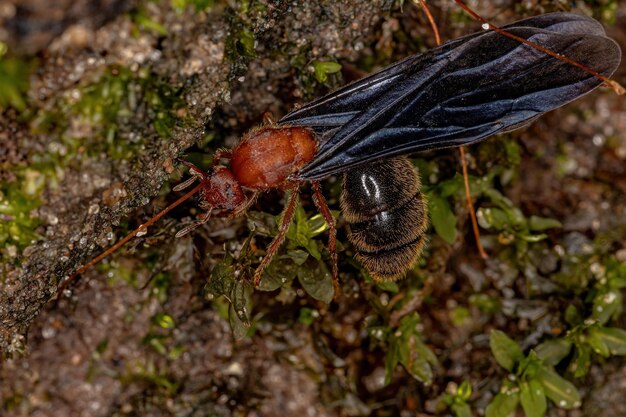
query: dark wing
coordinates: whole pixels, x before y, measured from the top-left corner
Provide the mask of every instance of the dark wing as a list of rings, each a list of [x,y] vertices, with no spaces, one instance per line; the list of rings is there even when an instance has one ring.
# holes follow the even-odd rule
[[[496,133],[511,130],[529,122],[546,112],[561,106],[590,91],[601,84],[600,80],[584,71],[519,42],[490,31],[464,37],[423,54],[411,57],[336,91],[286,115],[278,124],[311,127],[323,136],[317,156],[297,174],[299,179],[319,179],[380,158],[470,144],[486,138]],[[591,18],[567,13],[553,13],[520,21],[505,27],[509,32],[537,43],[608,76],[615,71],[620,62],[621,52],[618,45],[606,35],[601,25]]]

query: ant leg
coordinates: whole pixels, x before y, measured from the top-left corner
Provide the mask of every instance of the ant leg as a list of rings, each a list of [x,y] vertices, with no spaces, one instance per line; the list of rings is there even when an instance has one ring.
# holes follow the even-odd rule
[[[255,201],[260,193],[258,191],[254,191],[250,197],[248,197],[247,201],[243,204],[235,209],[232,213],[228,214],[227,218],[234,218],[239,216],[246,212]]]
[[[177,158],[178,163],[179,162],[188,168],[191,174],[200,177],[204,179],[205,178],[209,177],[208,173],[202,170],[193,164],[187,161]]]
[[[180,191],[188,187],[199,178],[202,178],[200,177],[192,174],[192,177],[177,185],[171,190],[176,191],[174,192]]]
[[[276,122],[272,113],[270,112],[264,112],[263,115],[263,121],[265,125],[269,126],[273,126],[277,123]]]
[[[322,193],[319,181],[312,181],[313,195],[313,200],[315,204],[327,223],[329,228],[329,233],[328,248],[331,257],[333,284],[335,290],[335,294],[338,295],[340,290],[339,289],[338,264],[338,259],[336,245],[336,234],[337,232],[335,222],[333,217]]]
[[[178,161],[189,169],[189,173],[193,176],[192,177],[177,185],[173,187],[173,191],[179,191],[190,186],[197,178],[201,182],[207,181],[209,179],[210,175],[206,172],[197,167],[193,164],[189,162],[183,160],[179,158],[177,158]]]
[[[254,287],[258,288],[260,284],[262,274],[284,241],[285,237],[295,213],[295,209],[299,194],[299,187],[297,187],[293,190],[283,214],[283,219],[278,233],[268,247],[264,258],[256,269],[253,278]]]
[[[232,157],[232,150],[228,149],[219,149],[215,151],[212,162],[212,166],[214,167],[220,164],[221,159],[231,159]]]
[[[208,181],[210,175],[193,164],[178,158],[178,161],[189,169],[189,173],[193,176],[192,177],[179,184],[175,186],[172,190],[176,192],[184,189],[188,187],[197,179],[201,182]]]
[[[256,200],[260,193],[258,191],[254,191],[250,196],[246,196],[246,201],[242,204],[229,212],[225,211],[222,211],[216,214],[217,217],[227,218],[230,219],[235,218],[245,213]]]
[[[212,208],[210,208],[201,219],[187,226],[176,233],[175,238],[179,238],[187,234],[198,227],[207,222],[210,218],[212,210]]]

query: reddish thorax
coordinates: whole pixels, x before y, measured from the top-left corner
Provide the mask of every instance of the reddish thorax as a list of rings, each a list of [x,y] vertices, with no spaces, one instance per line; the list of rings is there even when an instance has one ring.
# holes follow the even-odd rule
[[[255,194],[272,188],[289,189],[298,184],[288,179],[290,175],[298,171],[314,157],[317,149],[317,143],[312,132],[306,128],[296,127],[261,127],[245,135],[241,142],[231,151],[222,150],[215,153],[212,171],[204,172],[189,162],[180,161],[189,168],[191,173],[202,181],[201,194],[201,206],[208,210],[216,210],[236,215],[243,211],[252,202],[243,189],[252,190]],[[228,166],[220,165],[222,159],[229,160]],[[182,184],[184,188],[190,184]]]
[[[263,127],[246,134],[240,143],[233,149],[230,161],[230,168],[235,178],[241,186],[250,189],[262,191],[271,188],[291,188],[292,184],[288,179],[289,175],[293,174],[313,159],[317,149],[317,143],[312,132],[306,128],[298,127]]]

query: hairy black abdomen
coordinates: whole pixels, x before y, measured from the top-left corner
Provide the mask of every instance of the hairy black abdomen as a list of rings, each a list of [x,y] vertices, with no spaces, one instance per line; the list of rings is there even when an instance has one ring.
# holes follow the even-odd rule
[[[393,280],[404,276],[413,265],[421,253],[425,243],[425,233],[428,223],[427,208],[420,190],[421,186],[417,170],[407,158],[394,158],[369,164],[352,169],[344,174],[343,190],[341,200],[342,213],[350,226],[349,238],[356,250],[358,258],[376,280]]]

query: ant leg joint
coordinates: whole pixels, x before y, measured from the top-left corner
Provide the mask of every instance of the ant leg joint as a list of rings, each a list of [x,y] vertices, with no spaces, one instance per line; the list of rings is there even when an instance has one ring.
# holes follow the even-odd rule
[[[173,187],[172,191],[180,191],[188,187],[196,181],[196,179],[200,178],[199,176],[191,174],[193,175],[192,177],[177,185]]]
[[[263,115],[263,121],[265,125],[270,126],[274,126],[276,123],[275,119],[272,113],[270,112],[264,112]]]
[[[216,150],[213,157],[212,166],[214,167],[218,165],[222,159],[231,159],[233,151],[229,149],[219,148],[221,149]]]
[[[278,250],[284,241],[291,222],[294,216],[299,194],[299,188],[296,187],[289,198],[287,205],[284,211],[282,223],[281,223],[278,234],[274,238],[268,247],[264,258],[254,272],[253,281],[254,288],[258,288],[261,282],[262,274],[278,251]]]
[[[205,214],[202,219],[199,220],[187,226],[176,233],[175,236],[177,238],[184,236],[193,230],[206,223],[210,218],[212,212],[212,208],[205,213]]]
[[[312,181],[313,195],[313,199],[314,203],[324,218],[328,225],[329,231],[328,248],[331,260],[333,284],[335,291],[335,298],[340,294],[338,263],[338,258],[336,244],[336,235],[337,233],[335,221],[322,193],[320,183],[319,181]]]

